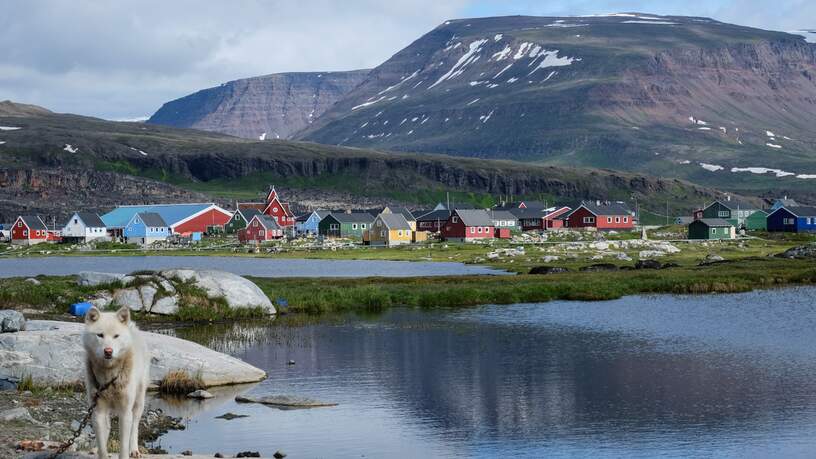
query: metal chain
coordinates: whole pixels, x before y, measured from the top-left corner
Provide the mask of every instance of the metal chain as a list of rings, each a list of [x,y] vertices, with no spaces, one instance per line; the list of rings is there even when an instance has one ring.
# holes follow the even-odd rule
[[[113,385],[119,376],[118,373],[115,377],[105,384],[98,388],[92,399],[90,406],[88,407],[82,420],[70,439],[61,444],[57,450],[46,458],[48,459],[55,459],[69,449],[79,437],[90,420],[94,410],[96,407],[101,393]]]

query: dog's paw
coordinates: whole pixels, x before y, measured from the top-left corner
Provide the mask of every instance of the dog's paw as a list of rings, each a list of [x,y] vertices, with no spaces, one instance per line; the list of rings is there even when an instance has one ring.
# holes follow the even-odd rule
[[[141,452],[139,450],[135,450],[130,453],[130,457],[133,458],[141,458],[142,456]]]

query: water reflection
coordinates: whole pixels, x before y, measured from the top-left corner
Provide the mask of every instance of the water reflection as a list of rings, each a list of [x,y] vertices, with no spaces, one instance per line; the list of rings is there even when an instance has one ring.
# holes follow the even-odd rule
[[[196,445],[201,451],[256,449],[271,455],[279,447],[299,456],[407,457],[422,454],[438,457],[494,457],[498,455],[541,457],[709,457],[766,456],[805,457],[816,448],[816,400],[814,332],[816,319],[811,303],[797,299],[812,297],[816,289],[793,289],[751,294],[698,297],[634,297],[606,303],[557,303],[488,307],[464,311],[423,312],[396,309],[376,319],[350,317],[341,323],[268,328],[276,339],[244,348],[237,356],[267,370],[271,377],[249,392],[256,394],[294,394],[341,403],[338,407],[304,412],[284,412],[226,402],[222,409],[251,415],[227,426],[212,412],[199,416],[187,432],[169,434],[162,443],[173,451]]]

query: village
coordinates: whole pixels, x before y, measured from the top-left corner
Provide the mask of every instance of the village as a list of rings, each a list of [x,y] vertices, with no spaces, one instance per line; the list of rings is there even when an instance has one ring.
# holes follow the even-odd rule
[[[343,240],[353,244],[377,247],[392,247],[436,241],[463,243],[509,240],[520,235],[575,231],[605,233],[633,232],[639,229],[636,212],[620,201],[584,201],[578,207],[553,206],[541,201],[527,200],[503,204],[487,209],[477,209],[466,205],[452,206],[441,203],[431,209],[410,209],[394,206],[370,209],[315,209],[296,216],[272,185],[263,202],[238,202],[232,212],[214,203],[185,203],[120,206],[103,215],[80,211],[75,212],[63,226],[46,224],[42,216],[21,214],[14,222],[0,225],[0,240],[16,246],[30,246],[43,243],[85,244],[95,242],[116,242],[147,248],[163,245],[192,245],[213,237],[230,238],[243,245],[256,246],[280,240],[311,239],[322,241]],[[773,201],[766,209],[726,197],[693,212],[692,216],[675,218],[674,223],[685,227],[685,237],[690,240],[732,240],[751,232],[816,233],[816,207],[802,206],[787,197]]]

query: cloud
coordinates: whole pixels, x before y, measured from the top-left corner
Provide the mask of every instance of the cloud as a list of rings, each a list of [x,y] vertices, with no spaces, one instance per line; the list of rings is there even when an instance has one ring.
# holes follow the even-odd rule
[[[381,2],[377,0],[335,1],[250,1],[230,2],[172,1],[108,2],[55,0],[15,3],[13,14],[3,14],[0,22],[0,98],[38,104],[54,110],[114,118],[133,117],[150,114],[168,100],[233,79],[285,71],[324,71],[373,67],[446,19],[456,16],[465,4],[464,0],[444,1]]]
[[[166,101],[234,79],[286,71],[321,71],[372,68],[445,20],[458,17],[519,14],[562,15],[635,10],[663,14],[710,16],[726,22],[780,30],[816,27],[816,2],[795,0],[714,0],[709,2],[597,0],[510,1],[504,0],[348,0],[343,2],[324,0],[162,1],[158,0],[102,2],[87,0],[45,0],[33,2],[15,2],[0,17],[0,98],[42,105],[50,109],[116,119],[149,115]]]

